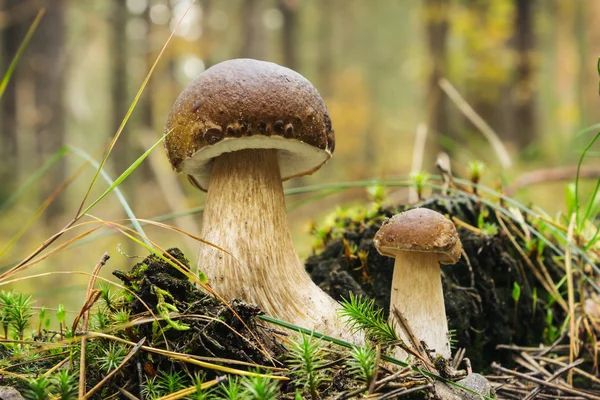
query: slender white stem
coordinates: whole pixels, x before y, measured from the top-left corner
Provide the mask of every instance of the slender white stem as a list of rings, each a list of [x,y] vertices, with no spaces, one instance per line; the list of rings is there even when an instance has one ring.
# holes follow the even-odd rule
[[[418,252],[397,252],[395,256],[395,263],[393,275],[390,308],[396,307],[406,318],[417,339],[425,342],[429,349],[433,349],[435,353],[447,358],[451,356],[448,331],[441,280],[440,267],[437,254]],[[392,320],[396,327],[400,326],[391,312]],[[400,332],[402,338],[410,345],[404,333]]]
[[[228,251],[232,256],[207,245],[202,245],[200,249],[198,268],[205,273],[216,290],[227,299],[239,298],[260,306],[268,315],[331,334],[342,335],[344,330],[336,314],[338,304],[312,282],[297,255],[287,221],[285,203],[276,150],[244,150],[223,154],[214,160],[202,224],[202,238]]]

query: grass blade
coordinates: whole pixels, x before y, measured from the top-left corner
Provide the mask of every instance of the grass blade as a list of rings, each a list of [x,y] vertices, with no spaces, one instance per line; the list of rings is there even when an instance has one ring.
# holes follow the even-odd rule
[[[45,13],[45,8],[41,8],[38,12],[34,20],[28,30],[16,53],[3,77],[0,83],[0,97],[1,99],[9,82],[13,74],[20,59],[28,45],[40,22],[42,18]]]
[[[168,132],[160,138],[153,146],[148,149],[131,165],[110,185],[108,189],[100,196],[79,214],[79,216],[85,215],[90,210],[99,202],[123,182],[144,160],[161,142],[165,139],[169,132]],[[105,159],[99,166],[97,172],[97,176],[102,169]]]
[[[584,149],[580,156],[577,167],[577,171],[575,183],[575,201],[576,205],[575,209],[576,217],[576,226],[581,230],[582,222],[579,218],[579,178],[581,166],[586,155],[588,151],[600,137],[600,131],[599,131]],[[598,192],[598,185],[597,185],[592,197],[590,201],[593,202]]]
[[[115,194],[129,219],[131,219],[133,227],[139,233],[143,240],[146,245],[151,246],[151,244],[145,239],[146,235],[142,227],[137,220],[133,211],[129,205],[122,192],[117,186],[114,189]],[[82,150],[73,146],[69,146],[69,149],[75,154],[79,156],[87,161],[96,168],[100,168],[101,174],[104,179],[111,187],[114,183],[114,182],[107,172],[102,168],[101,169],[98,162],[92,158],[89,154]]]
[[[82,212],[81,210],[83,207],[100,173],[101,168],[103,167],[129,119],[134,110],[158,63],[161,58],[183,19],[184,19],[191,7],[191,4],[190,4],[164,44],[160,52],[145,78],[142,84],[128,110],[115,135],[111,141],[107,150],[100,164],[100,168],[98,168],[80,205],[76,218],[87,212],[89,208]]]

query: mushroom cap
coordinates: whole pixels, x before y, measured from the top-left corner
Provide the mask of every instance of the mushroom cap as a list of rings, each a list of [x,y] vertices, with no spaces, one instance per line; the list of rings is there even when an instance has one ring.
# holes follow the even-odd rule
[[[385,221],[374,237],[374,243],[380,254],[391,257],[402,251],[436,253],[441,264],[454,264],[460,259],[462,246],[455,227],[453,223],[441,214],[432,210],[424,208],[416,208],[395,215],[391,218]]]
[[[168,157],[174,169],[188,174],[193,184],[203,190],[207,189],[212,167],[211,160],[223,153],[246,149],[277,149],[282,180],[313,173],[317,170],[330,158],[335,146],[335,138],[328,112],[322,97],[310,82],[299,73],[273,63],[249,59],[234,59],[217,64],[200,74],[184,88],[172,107],[165,128],[166,133],[165,146]]]

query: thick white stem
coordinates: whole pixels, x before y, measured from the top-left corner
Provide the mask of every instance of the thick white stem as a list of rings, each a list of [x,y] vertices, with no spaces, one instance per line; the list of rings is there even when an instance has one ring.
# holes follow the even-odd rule
[[[396,307],[405,317],[418,340],[424,341],[430,349],[435,350],[433,354],[438,354],[446,358],[451,356],[441,279],[440,268],[437,254],[417,252],[397,252],[395,256],[395,263],[392,284],[390,310]],[[410,343],[402,331],[392,312],[391,317],[403,340],[410,346]],[[403,351],[398,355],[406,357]]]
[[[220,250],[204,244],[200,247],[198,268],[206,274],[214,288],[226,299],[239,298],[258,305],[269,315],[309,328],[340,336],[345,331],[336,313],[338,304],[312,282],[297,255],[288,226],[285,203],[276,150],[244,150],[223,154],[214,160],[202,222],[202,238],[227,251],[230,255]]]

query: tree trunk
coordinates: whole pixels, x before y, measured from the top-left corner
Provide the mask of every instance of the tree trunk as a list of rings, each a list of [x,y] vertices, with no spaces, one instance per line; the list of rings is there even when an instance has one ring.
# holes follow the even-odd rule
[[[514,128],[506,132],[507,139],[511,140],[521,148],[525,147],[535,140],[536,134],[534,83],[534,73],[533,54],[535,42],[534,33],[533,12],[534,0],[515,0],[515,22],[514,47],[517,53],[517,57],[516,74],[513,92],[514,116]]]
[[[206,68],[208,68],[215,64],[215,59],[214,54],[216,46],[214,42],[216,39],[210,21],[211,14],[213,13],[214,7],[213,0],[203,0],[201,4],[202,10],[202,20],[201,22],[203,30],[201,41],[200,43]]]
[[[584,70],[582,78],[583,85],[581,87],[584,91],[583,96],[584,108],[583,119],[586,125],[597,121],[598,109],[598,100],[599,92],[592,89],[596,86],[599,79],[596,64],[600,55],[600,26],[598,22],[598,17],[600,14],[600,1],[580,3],[579,7],[583,7],[583,16],[584,22],[582,25],[585,30],[583,41],[585,45],[580,54],[585,58],[581,69]]]
[[[112,42],[110,48],[111,75],[112,129],[111,134],[115,134],[120,126],[126,113],[128,108],[127,89],[127,44],[126,27],[128,16],[128,12],[125,0],[112,0],[112,7],[111,23],[112,27]],[[131,145],[127,135],[122,134],[111,155],[116,175],[120,174],[132,163],[133,159],[131,155]]]
[[[0,189],[0,202],[8,197],[16,186],[15,184],[18,178],[18,132],[17,109],[17,88],[18,68],[14,74],[3,95],[0,104],[0,156],[2,161],[0,164],[0,182],[2,182]],[[2,39],[0,62],[1,74],[3,75],[7,70],[18,49],[19,46],[24,37],[26,30],[25,26],[28,22],[22,22],[14,20],[10,17],[13,9],[21,0],[5,0],[3,4],[2,10],[9,18],[7,25],[2,32]]]
[[[244,39],[241,51],[241,56],[243,57],[264,60],[266,53],[266,47],[264,30],[262,24],[262,14],[264,1],[260,0],[245,0],[244,2],[242,16],[243,14],[243,35]]]
[[[335,18],[335,0],[329,0],[323,2],[320,6],[320,17],[318,26],[319,48],[319,56],[317,65],[319,80],[319,91],[323,97],[331,96],[333,91],[333,62],[334,40],[333,35],[334,33],[333,26]]]
[[[294,70],[298,70],[296,49],[297,45],[297,30],[298,20],[297,16],[298,0],[279,0],[279,9],[283,16],[282,38],[283,64],[287,67]]]
[[[426,122],[430,131],[435,135],[448,135],[452,136],[449,131],[447,101],[447,97],[442,91],[439,85],[439,80],[445,76],[447,60],[447,48],[446,41],[448,34],[449,23],[448,19],[449,7],[448,0],[425,0],[423,9],[427,41],[427,49],[431,66],[427,94]]]
[[[565,137],[570,137],[577,128],[580,121],[580,115],[577,106],[577,75],[580,59],[576,53],[574,33],[575,17],[575,2],[557,2],[554,14],[554,30],[556,33],[556,45],[554,75],[556,91],[556,96],[558,103],[555,111],[556,117],[556,125],[555,130]]]
[[[46,12],[31,42],[30,68],[32,73],[32,81],[34,85],[35,107],[36,111],[35,130],[36,151],[40,163],[45,161],[59,150],[64,144],[65,132],[64,109],[64,75],[66,63],[64,48],[64,0],[48,0],[44,2]],[[49,197],[54,190],[66,179],[66,164],[64,159],[55,165],[42,181],[41,186],[42,201]],[[65,196],[58,196],[48,208],[45,215],[47,221],[64,213]]]

